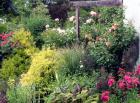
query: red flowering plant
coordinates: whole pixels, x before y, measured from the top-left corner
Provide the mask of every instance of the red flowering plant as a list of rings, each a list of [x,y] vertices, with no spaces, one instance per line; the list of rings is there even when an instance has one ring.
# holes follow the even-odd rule
[[[13,48],[15,43],[12,42],[11,38],[14,33],[12,32],[8,32],[10,33],[1,33],[0,36],[0,53],[2,57],[4,54],[9,54],[10,53],[12,48]]]
[[[115,77],[111,76],[108,76],[107,82],[108,86],[108,89],[106,91],[102,91],[102,93],[100,97],[101,101],[104,103],[108,103],[111,98],[111,97],[109,96],[114,95],[114,97],[116,97],[120,103],[124,102],[124,101],[128,100],[128,96],[126,95],[131,94],[133,94],[135,92],[136,95],[138,95],[138,87],[140,84],[140,78],[139,80],[140,74],[140,64],[134,72],[126,72],[125,69],[121,68],[118,69],[118,81]]]
[[[108,102],[110,97],[109,96],[110,92],[108,91],[103,91],[101,95],[101,100],[105,103],[107,103]]]

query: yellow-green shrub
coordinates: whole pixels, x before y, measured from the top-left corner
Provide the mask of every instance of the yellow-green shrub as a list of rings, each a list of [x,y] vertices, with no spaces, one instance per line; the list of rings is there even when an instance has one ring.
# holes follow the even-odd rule
[[[53,76],[54,76],[55,71],[56,73],[57,65],[56,52],[57,51],[48,49],[46,50],[42,50],[38,52],[33,54],[31,58],[32,58],[31,64],[29,69],[27,73],[22,75],[22,76],[20,81],[21,85],[25,86],[26,85],[30,85],[32,84],[41,82],[42,80],[45,81],[50,75]]]
[[[14,43],[15,42],[19,43],[19,46],[24,47],[24,51],[25,51],[27,55],[32,55],[37,49],[37,47],[36,49],[33,41],[33,38],[30,32],[25,30],[24,28],[21,28],[16,31],[15,30],[14,34],[12,38]]]
[[[13,42],[17,42],[21,44],[20,45],[26,48],[28,48],[32,46],[33,44],[33,39],[30,32],[25,30],[24,28],[22,28],[18,29],[18,30],[14,32],[13,38]]]
[[[0,78],[5,79],[3,80],[8,80],[9,78],[13,78],[13,79],[17,78],[24,72],[26,72],[29,67],[30,61],[30,57],[27,55],[26,54],[24,50],[20,49],[14,49],[13,54],[9,57],[8,58],[3,60],[2,64],[2,68],[0,70]]]

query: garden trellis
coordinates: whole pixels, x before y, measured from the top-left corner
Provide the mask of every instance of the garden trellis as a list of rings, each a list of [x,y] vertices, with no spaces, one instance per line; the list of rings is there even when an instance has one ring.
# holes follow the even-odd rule
[[[71,1],[70,4],[75,7],[76,15],[76,29],[77,41],[80,42],[80,23],[79,18],[80,14],[79,10],[80,12],[80,7],[90,7],[97,6],[95,7],[102,6],[119,6],[123,4],[123,0],[102,0],[104,1],[101,0],[99,1]]]

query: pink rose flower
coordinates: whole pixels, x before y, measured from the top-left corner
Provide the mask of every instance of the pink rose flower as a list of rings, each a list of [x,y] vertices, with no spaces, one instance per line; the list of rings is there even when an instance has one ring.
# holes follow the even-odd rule
[[[118,24],[114,23],[111,28],[112,30],[116,30],[118,28]]]
[[[137,70],[135,72],[136,75],[140,75],[140,65],[138,65]]]
[[[133,88],[132,84],[126,83],[127,89],[132,89]]]
[[[107,91],[103,91],[101,95],[101,100],[104,102],[108,102],[110,97],[109,98],[109,93],[111,92]]]
[[[128,75],[126,75],[122,78],[128,83],[131,83],[132,82],[132,78]]]
[[[134,73],[131,72],[126,72],[125,74],[130,76]]]
[[[111,87],[115,82],[115,81],[113,77],[110,77],[108,81],[108,86]]]
[[[93,11],[91,11],[90,14],[92,16],[97,16],[97,13]]]
[[[140,83],[140,82],[138,78],[134,77],[132,77],[132,83],[136,88]]]
[[[126,87],[125,81],[123,80],[119,80],[118,83],[118,88],[122,90],[124,90]]]

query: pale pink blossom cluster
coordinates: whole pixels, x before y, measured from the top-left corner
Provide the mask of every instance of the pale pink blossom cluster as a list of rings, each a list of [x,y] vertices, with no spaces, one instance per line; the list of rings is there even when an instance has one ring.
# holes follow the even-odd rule
[[[97,12],[93,11],[92,12],[91,10],[90,15],[93,17],[98,15]]]
[[[71,16],[69,19],[70,22],[74,22],[76,18],[75,16]]]

